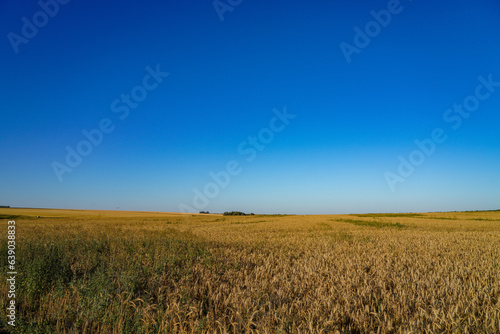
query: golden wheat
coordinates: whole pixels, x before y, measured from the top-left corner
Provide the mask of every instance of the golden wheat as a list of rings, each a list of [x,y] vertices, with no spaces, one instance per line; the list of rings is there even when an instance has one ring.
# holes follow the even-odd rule
[[[16,219],[20,267],[19,280],[32,281],[29,275],[36,275],[38,269],[23,262],[22,247],[31,247],[41,254],[49,250],[66,261],[53,266],[68,276],[66,280],[39,285],[39,293],[32,292],[25,286],[20,290],[18,314],[28,332],[34,328],[41,332],[74,333],[416,333],[500,333],[500,212],[431,213],[416,215],[245,216],[191,215],[164,213],[25,209],[0,209],[0,214],[25,216]],[[6,296],[7,286],[2,276],[1,295]],[[2,310],[7,305],[2,298]]]

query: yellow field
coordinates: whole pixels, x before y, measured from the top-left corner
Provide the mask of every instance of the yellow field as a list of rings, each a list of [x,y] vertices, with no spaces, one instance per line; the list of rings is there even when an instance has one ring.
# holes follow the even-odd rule
[[[20,333],[375,333],[500,333],[500,211],[385,215],[249,216],[196,215],[168,213],[31,209],[0,209],[0,217],[16,219],[17,311],[16,329]],[[7,219],[0,219],[2,231],[0,301],[2,311],[6,308],[6,261]],[[3,311],[0,320],[0,327],[8,328]]]

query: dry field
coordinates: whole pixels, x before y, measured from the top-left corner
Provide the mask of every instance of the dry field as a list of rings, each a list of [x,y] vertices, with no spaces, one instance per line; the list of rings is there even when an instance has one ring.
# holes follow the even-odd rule
[[[364,333],[500,333],[500,211],[447,213],[299,216],[260,216],[185,215],[166,213],[26,209],[0,209],[1,243],[0,328],[8,328],[5,315],[7,288],[6,280],[7,224],[8,218],[16,220],[17,304],[16,333]]]

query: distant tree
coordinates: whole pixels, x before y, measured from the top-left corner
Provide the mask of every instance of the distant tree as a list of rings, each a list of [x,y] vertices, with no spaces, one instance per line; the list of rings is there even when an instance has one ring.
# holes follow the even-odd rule
[[[228,215],[237,216],[248,215],[243,212],[239,211],[233,211],[227,212],[227,211],[223,213],[223,215],[228,216]]]

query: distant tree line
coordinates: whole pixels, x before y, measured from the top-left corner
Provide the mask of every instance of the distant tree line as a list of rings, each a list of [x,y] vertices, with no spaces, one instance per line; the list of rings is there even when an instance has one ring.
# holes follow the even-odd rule
[[[243,212],[239,211],[233,211],[227,212],[227,211],[222,214],[225,216],[241,216],[250,215],[254,215],[254,213],[247,214]]]
[[[207,211],[201,211],[198,213],[203,214],[208,214],[211,212]]]

